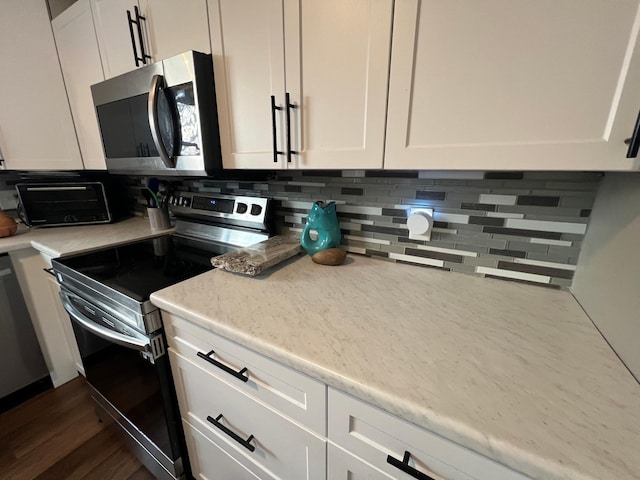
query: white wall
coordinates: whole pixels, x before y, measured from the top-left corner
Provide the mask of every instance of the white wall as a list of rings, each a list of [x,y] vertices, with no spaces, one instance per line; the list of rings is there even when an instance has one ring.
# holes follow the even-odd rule
[[[607,174],[596,198],[571,291],[636,378],[640,380],[640,174],[632,173]]]

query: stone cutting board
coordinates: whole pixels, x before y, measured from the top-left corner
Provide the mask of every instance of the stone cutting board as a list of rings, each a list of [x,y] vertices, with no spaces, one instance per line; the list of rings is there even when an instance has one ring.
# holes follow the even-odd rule
[[[279,235],[264,241],[239,250],[215,257],[211,258],[211,264],[215,267],[231,272],[254,276],[275,265],[302,252],[299,237],[295,236],[285,236]]]

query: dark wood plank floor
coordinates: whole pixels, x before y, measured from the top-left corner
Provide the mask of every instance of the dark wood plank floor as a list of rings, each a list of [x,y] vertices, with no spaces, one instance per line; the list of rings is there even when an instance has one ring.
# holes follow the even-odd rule
[[[0,415],[0,480],[155,480],[154,476],[121,444],[118,437],[107,427],[98,421],[86,383],[81,376],[57,389],[50,390]]]

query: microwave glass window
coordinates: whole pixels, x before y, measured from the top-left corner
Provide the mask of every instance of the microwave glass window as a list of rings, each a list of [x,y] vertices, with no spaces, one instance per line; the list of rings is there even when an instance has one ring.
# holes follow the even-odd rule
[[[155,157],[159,155],[152,136],[148,118],[148,94],[144,94],[129,98],[129,107],[131,122],[135,144],[134,146],[136,154],[133,156],[140,157]]]
[[[186,156],[195,156],[201,154],[201,145],[198,127],[198,117],[192,84],[188,83],[178,86],[169,88],[169,96],[173,101],[178,115],[180,140],[179,145],[179,155]]]
[[[148,94],[140,95],[98,106],[96,110],[100,126],[106,158],[122,158],[159,157],[158,152],[153,141],[148,118]],[[198,124],[198,113],[196,108],[192,83],[166,88],[159,97],[158,105],[159,123],[162,142],[170,155],[196,156],[201,154],[201,142]]]
[[[98,106],[96,110],[101,130],[104,149],[107,158],[121,158],[154,157],[159,155],[154,145],[148,120],[147,110],[148,94],[143,94],[135,97],[124,99]]]
[[[169,156],[174,157],[177,153],[177,147],[179,143],[179,137],[178,122],[176,118],[175,108],[167,94],[167,90],[161,90],[157,98],[158,123],[160,131],[160,138]]]

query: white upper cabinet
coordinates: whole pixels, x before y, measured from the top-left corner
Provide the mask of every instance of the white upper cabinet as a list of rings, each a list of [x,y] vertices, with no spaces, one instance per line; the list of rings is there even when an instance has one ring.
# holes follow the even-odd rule
[[[465,0],[396,0],[395,4],[385,159],[384,166],[389,169],[507,169],[618,170],[638,168],[638,160],[626,158],[627,149],[624,140],[632,135],[640,105],[640,77],[638,0],[595,1],[559,0],[552,2],[537,2],[521,0],[487,0],[480,2]]]
[[[143,64],[140,60],[136,63],[136,56],[134,52],[134,44],[138,58],[142,58],[143,52],[141,51],[139,38],[136,26],[132,24],[133,36],[131,32],[127,14],[128,12],[135,21],[135,7],[139,7],[137,1],[127,0],[91,0],[91,6],[97,39],[105,77],[110,78],[132,70]],[[143,41],[143,46],[147,55],[146,46]],[[140,28],[144,28],[142,23]]]
[[[212,0],[210,4],[210,19],[224,167],[231,168],[302,168],[382,168],[393,0]],[[275,97],[275,110],[272,110],[271,96]],[[288,93],[291,107],[285,104]]]
[[[393,0],[285,0],[286,87],[295,108],[291,110],[291,149],[300,153],[292,156],[293,168],[330,168],[334,169],[365,168],[382,168],[383,160],[388,73],[390,57]]]
[[[54,34],[69,100],[85,169],[106,169],[106,165],[90,88],[91,85],[104,80],[104,75],[94,28],[89,0],[79,0],[52,21]]]
[[[0,146],[7,168],[20,170],[41,169],[47,170],[66,169],[83,169],[82,162],[55,46],[46,4],[41,0],[3,0],[0,4],[0,56],[3,68],[0,80]]]
[[[208,18],[207,17],[207,0],[139,0],[141,11],[146,18],[149,51],[153,61],[162,60],[190,50],[194,50],[204,53],[211,53]]]
[[[210,54],[209,33],[206,0],[139,0],[90,0],[105,76],[111,78],[144,65],[143,59],[148,63],[158,61],[189,50],[195,50]],[[136,8],[139,14],[143,19],[136,17]],[[130,25],[129,14],[134,23]],[[140,24],[140,34],[138,30],[138,20]]]
[[[274,169],[274,146],[273,127],[277,132],[277,150],[284,149],[284,115],[282,110],[275,112],[275,128],[272,122],[271,96],[277,96],[278,104],[282,105],[285,89],[283,5],[281,0],[209,0],[209,18],[210,26],[223,164],[225,168],[246,169],[251,168]],[[276,156],[278,165],[283,166],[284,156]]]

